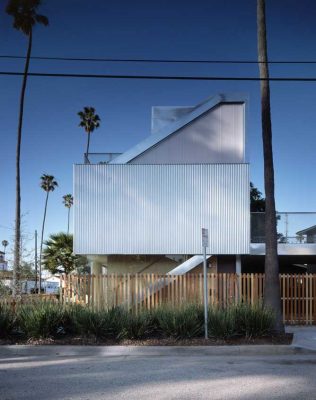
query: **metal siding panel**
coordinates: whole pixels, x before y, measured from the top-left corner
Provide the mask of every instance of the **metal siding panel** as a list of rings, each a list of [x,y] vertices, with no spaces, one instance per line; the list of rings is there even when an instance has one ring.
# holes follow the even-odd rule
[[[209,254],[248,254],[250,239],[249,224],[249,180],[247,164],[211,164],[161,165],[111,165],[78,165],[74,167],[74,194],[75,198],[74,211],[74,251],[79,254],[201,254],[201,227],[209,228],[210,237]]]
[[[244,162],[245,153],[244,150],[244,104],[222,104],[207,112],[165,139],[130,161],[133,164],[166,164],[170,163],[174,164],[201,163],[239,163]]]

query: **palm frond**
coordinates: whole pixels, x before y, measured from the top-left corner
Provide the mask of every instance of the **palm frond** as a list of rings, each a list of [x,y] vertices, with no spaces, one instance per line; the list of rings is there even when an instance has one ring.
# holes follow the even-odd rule
[[[66,206],[64,207],[70,208],[73,204],[73,196],[70,194],[68,194],[63,196],[63,204]]]
[[[43,262],[46,268],[52,272],[56,272],[62,267],[65,273],[69,273],[73,270],[78,267],[87,265],[87,259],[81,256],[77,256],[73,254],[73,235],[61,232],[59,233],[50,235],[48,240],[44,241],[45,247],[43,253]]]
[[[48,26],[49,25],[49,21],[47,17],[43,15],[36,15],[35,18],[36,22],[45,26]]]
[[[54,191],[57,186],[58,188],[58,184],[54,176],[45,174],[44,173],[41,177],[40,185],[43,190],[47,192],[52,191]]]
[[[13,17],[13,27],[27,35],[30,35],[34,25],[38,23],[47,26],[48,24],[48,19],[45,15],[37,14],[37,9],[41,4],[41,0],[9,0],[6,7],[6,13]]]
[[[81,120],[79,124],[79,126],[84,128],[86,132],[90,134],[92,132],[97,128],[99,128],[101,119],[100,119],[99,115],[95,114],[95,108],[93,107],[85,106],[82,111],[80,111],[77,113]]]

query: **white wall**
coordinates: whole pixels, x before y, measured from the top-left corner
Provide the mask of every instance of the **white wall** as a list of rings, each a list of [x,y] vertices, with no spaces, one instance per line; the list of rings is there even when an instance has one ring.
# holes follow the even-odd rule
[[[74,170],[74,251],[79,254],[95,255],[106,254],[201,254],[201,227],[210,229],[210,254],[249,254],[249,181],[247,164],[158,165],[128,165],[75,165]]]
[[[130,163],[136,164],[165,164],[169,163],[173,164],[190,163],[241,163],[245,162],[245,126],[244,109],[245,105],[241,103],[233,103],[231,104],[222,104],[205,113],[164,140],[135,158]]]

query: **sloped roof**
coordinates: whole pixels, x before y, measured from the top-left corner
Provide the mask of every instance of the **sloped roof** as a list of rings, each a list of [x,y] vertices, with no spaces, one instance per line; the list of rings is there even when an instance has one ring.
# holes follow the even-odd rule
[[[184,115],[176,121],[166,126],[156,133],[151,135],[133,147],[109,162],[109,164],[124,164],[129,162],[137,157],[149,149],[173,134],[205,113],[219,105],[225,103],[246,103],[247,99],[246,95],[236,94],[219,94],[212,97],[199,104],[190,112]]]
[[[312,234],[316,234],[316,225],[306,228],[303,230],[296,232],[297,235]]]

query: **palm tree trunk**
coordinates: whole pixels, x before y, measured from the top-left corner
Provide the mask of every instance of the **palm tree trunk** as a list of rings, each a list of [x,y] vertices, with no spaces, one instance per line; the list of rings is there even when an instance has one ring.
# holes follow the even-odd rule
[[[88,156],[89,152],[90,138],[90,132],[87,133],[88,136],[87,141],[86,156],[86,160],[90,163]]]
[[[29,36],[28,46],[25,66],[20,98],[19,115],[19,119],[17,135],[16,156],[16,199],[15,222],[15,233],[14,256],[13,283],[13,292],[12,290],[13,297],[20,296],[20,273],[21,251],[20,245],[21,233],[21,195],[20,172],[20,158],[21,150],[22,128],[23,123],[24,103],[25,94],[28,74],[31,52],[32,48],[32,31],[31,29]]]
[[[67,230],[67,234],[69,234],[69,230],[70,216],[70,206],[68,209],[68,221]]]
[[[42,228],[41,237],[40,250],[39,269],[39,293],[41,293],[41,287],[42,281],[41,277],[42,267],[42,252],[43,242],[44,232],[46,217],[47,208],[49,192],[48,190],[46,196],[44,212]]]
[[[264,302],[265,306],[270,307],[274,311],[276,318],[274,329],[279,333],[284,332],[284,328],[282,320],[282,316],[280,295],[279,268],[277,246],[277,236],[276,215],[274,189],[274,171],[272,141],[272,133],[270,99],[269,74],[268,63],[266,33],[265,6],[265,0],[257,0],[257,24],[258,46],[258,58],[261,83],[261,101],[262,123],[262,134],[264,162],[264,178],[266,202],[265,219],[265,241],[266,245],[265,268],[265,281]]]

